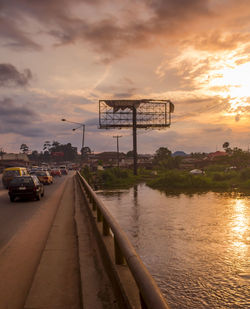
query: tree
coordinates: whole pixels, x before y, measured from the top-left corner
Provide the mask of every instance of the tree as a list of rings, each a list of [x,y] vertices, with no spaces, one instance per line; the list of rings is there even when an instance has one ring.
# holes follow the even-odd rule
[[[230,152],[231,148],[230,150],[229,146],[230,145],[229,142],[224,142],[222,146],[223,148],[226,152]]]
[[[171,157],[172,153],[168,148],[164,147],[160,147],[156,152],[154,156],[154,161],[157,162],[167,159]]]
[[[52,142],[52,147],[57,147],[61,144],[59,142],[55,141]]]
[[[199,159],[204,159],[205,158],[207,154],[203,152],[204,153],[199,152],[195,152],[193,153],[192,151],[191,156],[192,158]]]
[[[181,157],[172,157],[172,153],[168,148],[164,147],[160,147],[156,152],[154,156],[153,163],[155,165],[161,168],[162,169],[171,169],[178,168],[181,160]]]
[[[0,155],[2,155],[6,153],[3,148],[0,148]]]
[[[231,165],[236,167],[239,169],[246,168],[249,166],[250,162],[250,153],[239,148],[235,147],[231,150],[231,153],[229,157],[229,162],[230,160]]]
[[[43,147],[43,151],[48,151],[48,153],[51,146],[50,141],[45,141]]]
[[[31,154],[30,153],[29,158],[32,162],[33,161],[37,163],[39,162],[39,154],[37,150],[33,150]]]
[[[81,155],[84,156],[88,156],[86,155],[91,154],[91,149],[87,146],[86,146],[82,148],[81,151]]]
[[[132,151],[128,151],[126,155],[129,159],[130,158],[134,156],[134,152],[131,150]]]
[[[72,146],[71,143],[63,144],[58,143],[60,142],[54,141],[53,141],[52,145],[48,148],[50,153],[61,153],[63,154],[62,157],[58,157],[59,161],[60,159],[66,161],[75,161],[75,160],[77,157],[77,148]]]
[[[29,150],[29,147],[25,144],[21,144],[20,149],[24,154],[27,154]]]

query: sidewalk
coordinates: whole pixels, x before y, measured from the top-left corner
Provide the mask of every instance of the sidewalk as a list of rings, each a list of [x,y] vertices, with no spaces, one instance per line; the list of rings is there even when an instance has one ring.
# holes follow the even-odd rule
[[[103,270],[93,237],[90,232],[84,207],[83,202],[79,194],[77,185],[75,183],[74,177],[70,177],[64,192],[54,221],[52,225],[46,245],[25,304],[24,309],[78,309],[82,308],[86,309],[113,308],[117,308],[115,299],[113,295],[112,290],[104,270]]]

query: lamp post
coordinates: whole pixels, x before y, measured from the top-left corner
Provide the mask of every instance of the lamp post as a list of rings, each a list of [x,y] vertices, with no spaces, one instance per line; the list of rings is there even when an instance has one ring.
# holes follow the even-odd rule
[[[85,124],[71,121],[69,121],[63,118],[63,119],[60,120],[66,122],[67,122],[79,125],[78,127],[72,129],[72,131],[76,131],[78,129],[82,128],[82,140],[81,155],[83,156],[84,141],[85,129]]]

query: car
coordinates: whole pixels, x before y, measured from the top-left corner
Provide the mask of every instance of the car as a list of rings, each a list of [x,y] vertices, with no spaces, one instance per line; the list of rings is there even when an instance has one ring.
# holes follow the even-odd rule
[[[28,175],[24,176],[18,176],[16,177],[10,182],[9,187],[9,193],[8,191],[9,197],[11,202],[14,202],[16,198],[30,198],[34,199],[39,200],[44,196],[44,187],[43,185],[35,175]]]
[[[57,176],[61,177],[62,175],[61,171],[59,170],[61,169],[53,168],[51,171],[51,175],[53,176]]]
[[[22,167],[11,167],[4,169],[2,179],[3,186],[7,189],[11,181],[17,176],[21,176],[28,175],[28,170],[26,168]]]
[[[41,183],[46,184],[52,184],[53,182],[53,178],[48,171],[31,171],[30,174],[32,175],[36,175]]]
[[[68,174],[68,170],[66,166],[60,166],[60,170],[62,174],[63,175],[67,175]]]

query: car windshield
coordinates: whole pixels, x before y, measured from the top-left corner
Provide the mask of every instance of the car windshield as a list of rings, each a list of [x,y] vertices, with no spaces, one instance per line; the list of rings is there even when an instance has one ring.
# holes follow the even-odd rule
[[[47,176],[46,172],[42,172],[40,171],[35,173],[37,174],[35,175],[40,176]]]
[[[4,174],[4,175],[8,177],[11,176],[11,177],[15,176],[19,176],[19,172],[16,170],[7,170],[9,171],[5,171]]]
[[[11,182],[11,185],[21,185],[19,184],[32,185],[33,183],[33,179],[30,177],[18,177],[14,178]]]

